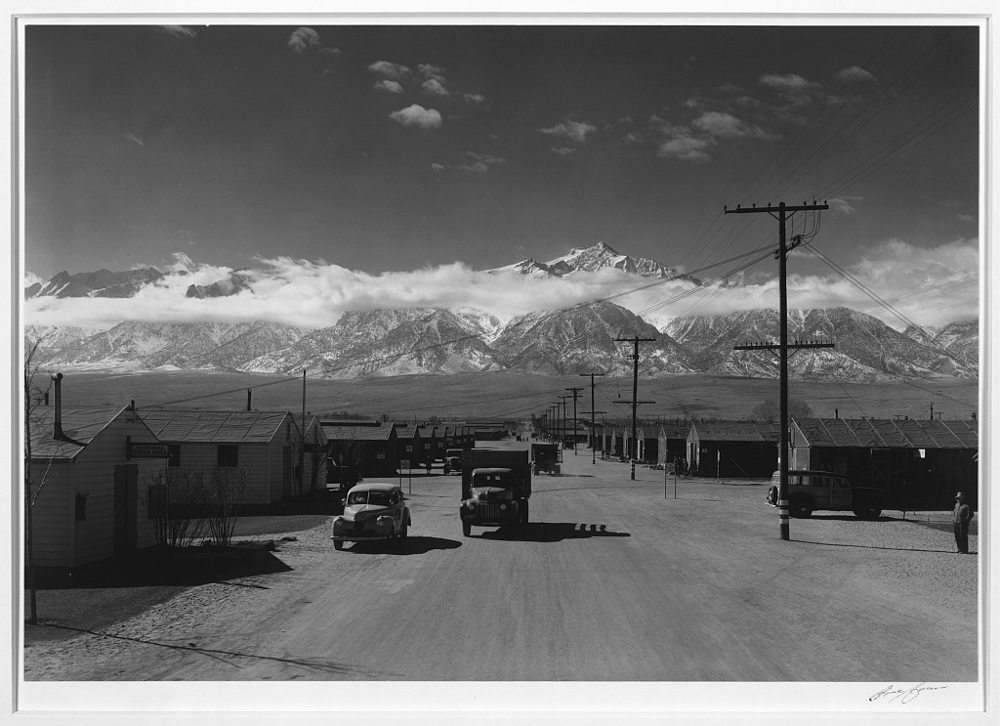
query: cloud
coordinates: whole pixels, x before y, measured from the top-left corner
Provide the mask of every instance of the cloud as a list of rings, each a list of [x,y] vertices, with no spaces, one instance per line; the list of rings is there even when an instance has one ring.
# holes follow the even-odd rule
[[[568,147],[562,146],[564,147],[554,147],[550,149],[552,152],[562,156],[567,156],[573,154],[578,150],[576,148]]]
[[[29,271],[25,271],[22,283],[24,288],[29,287],[34,284],[45,284],[47,281],[39,276]]]
[[[417,104],[414,104],[406,108],[394,112],[390,114],[391,118],[404,126],[417,126],[423,128],[437,128],[441,126],[442,120],[441,115],[436,109],[427,109]]]
[[[318,33],[314,29],[307,27],[299,27],[289,36],[288,45],[295,53],[302,54],[306,52],[311,48],[319,48],[321,44]]]
[[[582,143],[585,141],[587,134],[595,132],[598,128],[594,125],[586,122],[567,121],[548,128],[544,128],[539,130],[543,134],[564,138],[577,143]]]
[[[838,197],[826,201],[832,211],[850,215],[854,214],[856,210],[853,204],[854,202],[863,201],[865,197],[855,196],[847,196],[843,197]]]
[[[443,83],[445,82],[444,74],[446,70],[443,67],[435,66],[431,64],[419,64],[418,67],[419,72],[427,79],[433,79]]]
[[[445,166],[439,163],[432,163],[430,166],[432,171],[436,173],[442,172],[446,170]]]
[[[402,81],[411,74],[411,70],[406,66],[385,61],[378,61],[368,66],[369,71],[385,78],[397,81]]]
[[[709,160],[710,156],[707,151],[710,145],[709,140],[689,135],[675,135],[674,137],[660,143],[658,151],[659,156],[667,158],[675,158],[687,161],[704,162]]]
[[[959,214],[955,217],[960,221],[966,223],[975,223],[979,220],[975,215],[965,214]]]
[[[432,78],[422,83],[422,87],[427,94],[438,96],[448,96],[449,92],[438,79]]]
[[[170,35],[178,39],[192,39],[196,37],[196,33],[191,27],[180,25],[164,25],[160,27]]]
[[[381,79],[374,84],[374,87],[379,90],[382,90],[396,94],[402,94],[404,90],[400,83],[396,81],[387,79]]]
[[[129,141],[143,148],[144,144],[142,139],[138,137],[131,133],[126,133],[125,138]]]
[[[477,104],[481,104],[486,103],[486,98],[484,95],[476,93],[465,93],[462,97],[466,102]]]
[[[476,173],[486,173],[489,171],[489,167],[483,161],[477,161],[470,165],[458,165],[457,168],[464,171],[468,171]]]
[[[677,279],[647,288],[648,282],[612,268],[553,279],[525,276],[509,271],[493,274],[475,270],[460,262],[417,270],[373,274],[351,270],[319,260],[314,262],[283,257],[254,259],[253,268],[239,271],[251,281],[251,289],[226,298],[187,298],[185,292],[190,284],[207,285],[229,277],[232,268],[197,263],[184,253],[176,253],[162,281],[146,287],[134,298],[33,298],[24,302],[25,324],[107,328],[127,319],[155,323],[270,321],[302,327],[327,327],[348,311],[418,308],[475,308],[505,319],[536,310],[555,310],[624,293],[614,301],[637,313],[663,306],[664,300],[678,300],[648,319],[656,325],[669,318],[693,315],[723,315],[748,309],[775,309],[779,297],[774,275],[731,286],[708,285],[696,292],[692,283]],[[939,326],[955,320],[972,319],[978,315],[978,241],[962,239],[932,247],[919,247],[893,238],[865,248],[861,257],[845,267],[850,275],[917,324]],[[871,314],[900,330],[907,325],[843,276],[831,275],[790,275],[788,280],[789,306],[794,309],[847,307]],[[24,285],[41,280],[26,274]]]
[[[834,75],[835,80],[841,83],[858,82],[862,82],[874,79],[875,75],[858,66],[851,66],[837,71]]]
[[[492,155],[479,153],[468,151],[466,155],[476,160],[490,165],[503,164],[508,163],[505,158]]]
[[[723,138],[740,138],[744,137],[761,138],[771,138],[770,134],[761,128],[747,123],[727,113],[709,111],[693,121],[692,125],[710,135]]]
[[[771,74],[765,74],[759,77],[759,83],[771,87],[783,90],[793,90],[797,91],[817,87],[815,86],[819,85],[793,73],[783,75]]]

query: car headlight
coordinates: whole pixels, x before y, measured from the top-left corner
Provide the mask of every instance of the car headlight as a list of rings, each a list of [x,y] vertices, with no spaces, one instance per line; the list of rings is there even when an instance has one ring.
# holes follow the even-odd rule
[[[507,507],[506,508],[506,504],[501,503],[499,507],[499,508],[501,511],[505,511]]]
[[[473,500],[469,500],[466,504],[467,507],[470,511],[475,509],[475,501]]]

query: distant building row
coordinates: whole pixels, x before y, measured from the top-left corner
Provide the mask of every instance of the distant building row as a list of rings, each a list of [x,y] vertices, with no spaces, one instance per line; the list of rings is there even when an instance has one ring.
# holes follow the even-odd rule
[[[305,423],[289,412],[144,410],[126,406],[116,412],[108,409],[61,409],[56,382],[56,405],[37,408],[28,423],[33,500],[31,508],[34,558],[36,566],[74,567],[156,544],[154,518],[163,513],[155,491],[169,470],[207,471],[217,469],[244,471],[248,482],[243,501],[246,506],[264,506],[327,489],[328,471],[348,461],[362,477],[392,476],[408,468],[427,468],[444,459],[447,448],[471,448],[477,438],[494,438],[504,426],[490,423],[414,426],[374,422],[325,422],[314,416]]]
[[[977,420],[857,419],[804,418],[791,421],[789,468],[840,472],[856,485],[885,487],[888,492],[888,508],[909,509],[950,509],[956,490],[974,494],[978,489],[978,424]],[[732,478],[767,478],[778,468],[779,424],[724,422],[647,425],[637,429],[638,461],[663,465],[683,462],[692,474],[705,477]],[[631,427],[600,427],[596,429],[594,445],[607,457],[627,457],[631,448]]]

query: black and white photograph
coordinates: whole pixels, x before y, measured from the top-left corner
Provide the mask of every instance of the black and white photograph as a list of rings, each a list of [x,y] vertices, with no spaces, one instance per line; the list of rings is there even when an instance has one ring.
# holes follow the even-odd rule
[[[291,713],[423,723],[430,713],[511,721],[611,714],[610,723],[719,712],[790,723],[835,711],[859,718],[984,718],[993,672],[990,524],[987,308],[991,100],[985,15],[629,16],[601,15],[13,15],[10,406],[13,711],[59,719],[90,712]]]

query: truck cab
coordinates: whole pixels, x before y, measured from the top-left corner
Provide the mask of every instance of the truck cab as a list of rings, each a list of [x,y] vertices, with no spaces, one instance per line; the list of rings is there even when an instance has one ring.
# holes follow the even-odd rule
[[[462,480],[462,496],[460,506],[460,516],[464,536],[470,536],[472,526],[523,526],[528,523],[531,488],[531,469],[527,451],[471,449],[463,453]]]
[[[885,491],[877,488],[853,487],[845,476],[833,472],[810,470],[790,470],[788,474],[788,493],[789,515],[799,518],[809,517],[815,510],[838,511],[851,511],[860,518],[874,519],[880,516],[885,501]],[[780,470],[773,474],[767,497],[769,503],[777,506],[780,481]]]

